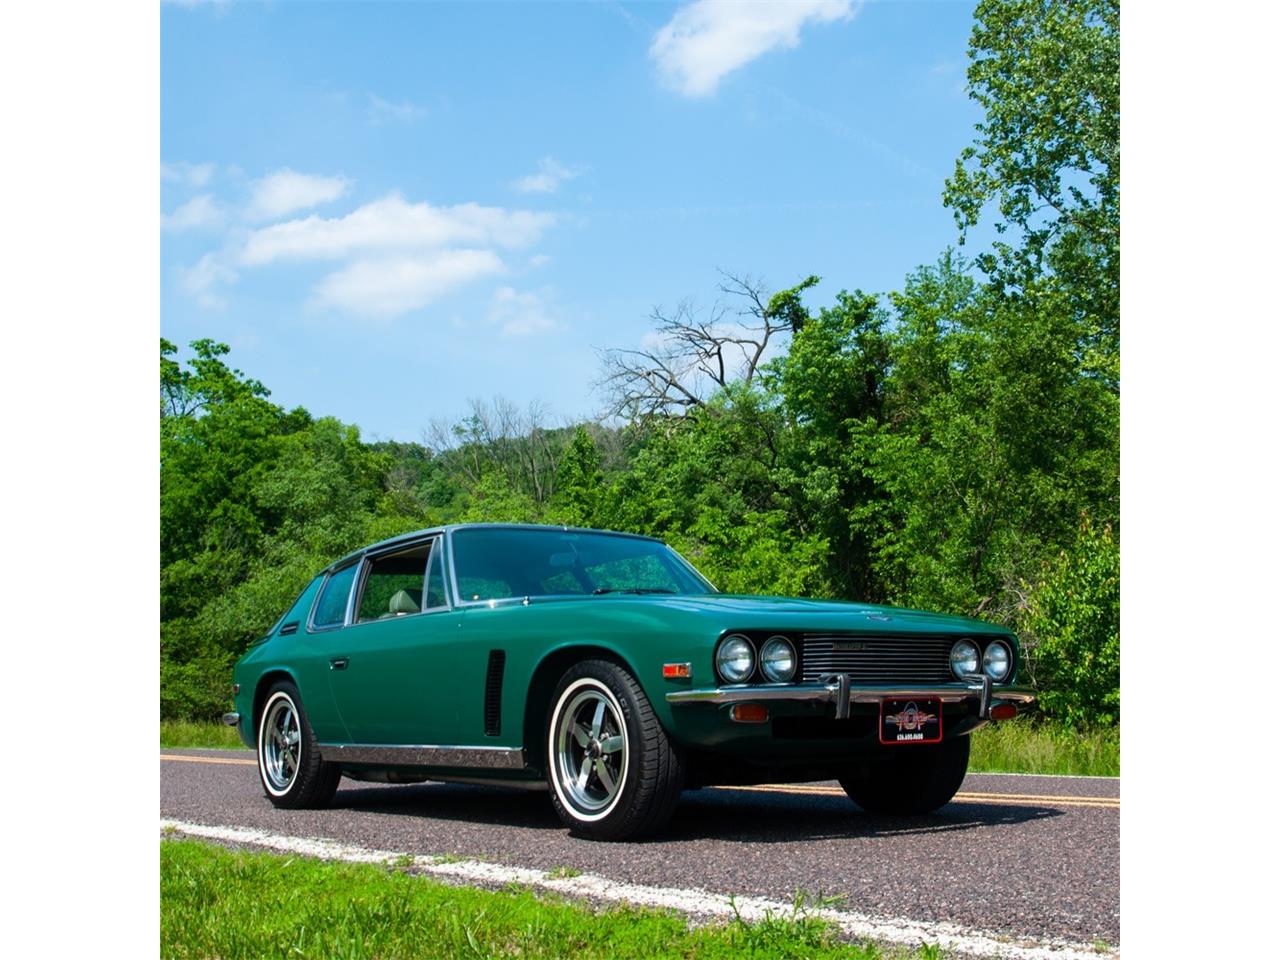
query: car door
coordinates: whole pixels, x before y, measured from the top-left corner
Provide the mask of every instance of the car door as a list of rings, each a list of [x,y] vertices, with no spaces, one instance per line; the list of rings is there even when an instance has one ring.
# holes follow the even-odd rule
[[[348,625],[328,638],[329,678],[332,694],[353,744],[382,745],[448,745],[457,741],[459,700],[451,674],[462,613],[453,610],[443,587],[443,538],[437,536],[366,557]]]

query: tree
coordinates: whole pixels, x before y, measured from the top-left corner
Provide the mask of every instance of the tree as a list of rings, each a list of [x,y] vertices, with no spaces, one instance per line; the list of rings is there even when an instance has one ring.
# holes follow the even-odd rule
[[[1074,524],[1082,509],[1111,521],[1118,513],[1118,398],[1107,386],[1081,369],[1071,313],[1058,298],[1042,297],[1035,309],[967,276],[963,262],[947,254],[935,267],[919,269],[893,298],[892,368],[886,404],[886,428],[877,439],[872,470],[886,497],[887,518],[875,550],[877,567],[893,601],[1015,621],[1019,607],[1021,581],[1032,578],[1046,556],[1074,540]]]
[[[798,294],[819,281],[811,276],[799,285],[767,298],[761,281],[725,273],[719,292],[736,300],[737,310],[718,300],[709,311],[699,311],[687,300],[680,303],[673,314],[656,307],[651,316],[655,327],[642,348],[606,350],[602,357],[604,373],[597,385],[609,402],[608,415],[634,420],[682,415],[704,405],[709,397],[737,382],[750,386],[778,338],[795,331],[801,321]]]
[[[884,330],[885,317],[876,296],[841,290],[834,305],[810,316],[798,302],[797,290],[784,292],[796,331],[789,352],[769,367],[770,384],[778,390],[788,420],[784,443],[792,497],[811,530],[828,544],[827,579],[837,596],[872,601],[883,599],[884,588],[874,571],[873,549],[883,526],[884,493],[871,471],[872,458],[883,426],[885,396],[891,362],[890,341]]]
[[[437,458],[455,468],[465,489],[472,493],[483,485],[490,490],[494,489],[493,473],[501,474],[503,486],[531,500],[537,510],[541,510],[553,494],[558,459],[566,443],[565,430],[546,427],[547,412],[541,404],[533,401],[524,412],[500,396],[491,402],[471,399],[471,413],[456,424],[436,420],[427,431],[427,443]]]
[[[393,483],[395,455],[362,443],[357,429],[329,418],[314,421],[305,410],[286,411],[268,401],[265,386],[226,365],[227,345],[199,339],[192,344],[194,356],[185,367],[175,359],[175,345],[161,340],[161,630],[162,709],[166,716],[214,717],[224,708],[231,663],[248,642],[260,635],[320,568],[353,547],[430,523],[427,509],[415,491]]]
[[[259,381],[247,378],[241,371],[227,367],[219,358],[228,354],[231,348],[207,338],[194,341],[189,345],[196,355],[189,362],[189,370],[172,358],[178,351],[177,345],[161,337],[161,417],[172,419],[194,418],[214,405],[231,403],[248,397],[266,397],[270,393]]]
[[[1119,604],[1120,552],[1108,526],[1096,530],[1087,518],[1080,524],[1078,540],[1046,564],[1039,582],[1030,589],[1022,624],[1030,673],[1039,693],[1039,706],[1044,713],[1073,726],[1118,724],[1120,707]]]
[[[557,465],[556,490],[553,506],[556,519],[567,524],[582,526],[592,526],[598,523],[604,482],[600,456],[593,438],[585,426],[580,424],[573,431],[572,440]]]
[[[1087,370],[1118,384],[1119,290],[1119,0],[981,0],[970,44],[969,92],[986,111],[975,142],[961,153],[944,193],[944,202],[953,209],[963,237],[995,203],[999,238],[992,253],[980,254],[977,262],[999,287],[1035,298],[1034,281],[1047,272],[1054,275],[1077,321],[1081,351]]]

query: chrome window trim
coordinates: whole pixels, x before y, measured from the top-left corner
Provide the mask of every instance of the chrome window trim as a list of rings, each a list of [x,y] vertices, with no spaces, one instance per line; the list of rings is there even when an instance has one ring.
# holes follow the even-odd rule
[[[364,563],[364,557],[358,557],[350,563],[330,570],[326,572],[324,582],[319,589],[308,613],[305,630],[308,634],[329,632],[344,628],[349,625],[354,591],[363,574],[363,570],[357,570],[348,591],[343,622],[339,623],[317,626],[315,622],[315,616],[320,602],[331,579],[350,568]]]
[[[446,532],[445,536],[448,543],[447,557],[449,570],[449,582],[447,586],[451,590],[454,606],[461,607],[481,605],[477,602],[463,603],[458,587],[458,580],[456,572],[454,542],[453,544],[454,529],[450,528]]]
[[[453,606],[445,573],[445,538],[442,533],[434,537],[426,568],[426,575],[424,581],[424,600],[429,595],[430,587],[431,568],[438,551],[441,556],[441,568],[443,593],[445,604],[422,609],[421,613],[433,613],[453,610]]]
[[[669,545],[664,542],[663,544],[677,560],[685,566],[692,573],[696,580],[700,581],[710,588],[711,593],[716,594],[721,592],[717,586],[704,575],[685,557]]]
[[[524,749],[519,747],[444,745],[323,744],[317,746],[325,762],[381,764],[396,766],[428,766],[479,769],[519,770],[525,768]]]
[[[462,527],[449,526],[444,529],[443,534],[448,543],[446,554],[448,566],[448,580],[446,593],[452,592],[453,606],[460,609],[475,607],[493,608],[502,605],[527,605],[531,603],[557,599],[590,599],[594,595],[585,593],[559,594],[545,594],[534,596],[517,596],[479,600],[463,600],[458,585],[455,561],[455,546],[452,538],[457,529],[507,529],[512,528],[555,529],[554,525],[508,524],[468,524]],[[672,557],[689,569],[697,581],[704,583],[715,593],[721,592],[685,558],[663,541],[643,535],[565,526],[560,529],[566,532],[577,532],[638,539],[656,543],[668,550]],[[691,594],[658,594],[663,597],[676,597],[699,596]]]
[[[361,600],[368,576],[373,564],[380,559],[413,549],[427,542],[432,543],[424,569],[423,594],[425,600],[431,564],[437,549],[441,549],[441,545],[444,538],[444,530],[432,534],[415,537],[374,553],[366,554],[363,559],[363,567],[358,578],[360,587],[359,594]],[[452,610],[446,581],[445,605],[421,609],[415,613],[399,615],[395,621]],[[346,626],[355,627],[384,622],[381,618],[361,621],[355,619],[357,604],[353,593],[349,606]]]

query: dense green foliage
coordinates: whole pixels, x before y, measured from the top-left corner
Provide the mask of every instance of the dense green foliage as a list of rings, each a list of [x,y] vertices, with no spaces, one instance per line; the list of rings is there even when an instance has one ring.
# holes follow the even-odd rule
[[[267,853],[232,851],[194,841],[173,839],[161,841],[161,957],[220,958],[224,960],[324,956],[359,958],[519,957],[524,958],[725,958],[865,960],[940,956],[935,946],[912,951],[840,942],[833,926],[814,915],[800,896],[792,913],[752,922],[737,919],[724,926],[693,927],[679,914],[624,906],[599,910],[518,888],[491,891],[451,885],[408,873],[408,866],[332,863]],[[575,869],[549,870],[548,879],[577,876]]]
[[[994,215],[998,241],[970,262],[950,249],[887,295],[841,291],[828,306],[807,306],[816,277],[769,296],[742,280],[722,289],[757,319],[773,360],[760,348],[738,377],[727,375],[718,324],[664,317],[658,332],[716,360],[710,382],[679,382],[678,352],[644,356],[658,370],[615,364],[608,381],[627,417],[554,430],[502,403],[479,405],[456,425],[437,425],[430,444],[362,442],[355,427],[270,404],[266,387],[225,365],[226,346],[198,340],[184,366],[167,340],[161,344],[161,708],[166,717],[210,718],[224,709],[231,660],[281,613],[314,572],[348,549],[399,532],[441,522],[518,520],[580,524],[655,534],[679,549],[724,591],[861,599],[981,616],[1020,630],[1046,715],[1076,726],[1118,723],[1119,347],[1118,16],[1115,3],[983,0],[970,47],[969,89],[987,113],[943,193],[963,232]]]
[[[1025,640],[1041,693],[1043,711],[1079,725],[1118,722],[1119,714],[1120,641],[1119,636],[1119,549],[1108,528],[1097,532],[1086,522],[1075,544],[1047,563],[1041,581],[1031,590],[1023,623]]]
[[[314,420],[305,410],[286,411],[268,401],[266,388],[224,364],[227,347],[205,340],[191,344],[195,356],[185,368],[173,359],[177,347],[161,340],[161,711],[164,716],[211,717],[226,709],[231,664],[250,640],[264,632],[319,569],[337,556],[368,541],[423,524],[427,517],[417,498],[400,497],[388,481],[396,466],[395,456],[361,443],[356,429],[329,419]]]

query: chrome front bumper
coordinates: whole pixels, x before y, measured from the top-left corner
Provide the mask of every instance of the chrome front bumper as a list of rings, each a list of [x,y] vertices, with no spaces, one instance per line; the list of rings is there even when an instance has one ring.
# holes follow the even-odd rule
[[[967,681],[933,686],[922,685],[868,684],[853,686],[847,674],[837,674],[826,683],[810,684],[712,687],[671,692],[666,695],[667,701],[675,705],[705,703],[718,705],[745,702],[794,701],[824,701],[836,704],[836,719],[848,719],[850,703],[875,704],[886,698],[902,699],[935,697],[944,702],[961,702],[975,697],[979,701],[979,717],[987,718],[993,705],[1004,702],[1026,705],[1035,701],[1035,695],[1029,687],[992,684],[988,678],[971,677]]]
[[[229,712],[222,715],[222,722],[227,725],[234,726],[239,725],[240,715],[238,712]]]

